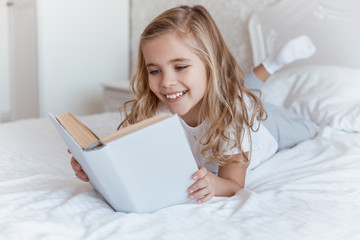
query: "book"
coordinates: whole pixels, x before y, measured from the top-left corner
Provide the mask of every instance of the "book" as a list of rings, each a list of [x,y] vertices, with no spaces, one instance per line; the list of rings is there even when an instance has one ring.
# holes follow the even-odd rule
[[[94,188],[108,203],[116,211],[142,213],[150,213],[169,206],[192,202],[188,197],[187,189],[195,182],[191,177],[198,169],[197,165],[192,153],[178,115],[160,114],[154,117],[120,129],[101,139],[96,136],[93,132],[71,113],[56,115],[49,113],[50,118],[72,154],[80,164],[87,175],[90,183]]]

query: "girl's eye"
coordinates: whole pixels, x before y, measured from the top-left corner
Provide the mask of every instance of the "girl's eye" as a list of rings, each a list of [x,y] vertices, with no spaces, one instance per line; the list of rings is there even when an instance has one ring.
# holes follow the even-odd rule
[[[149,74],[154,75],[155,75],[161,72],[159,71],[161,70],[151,70],[150,69]]]
[[[177,66],[174,68],[178,71],[180,71],[188,67],[187,65],[183,66]]]

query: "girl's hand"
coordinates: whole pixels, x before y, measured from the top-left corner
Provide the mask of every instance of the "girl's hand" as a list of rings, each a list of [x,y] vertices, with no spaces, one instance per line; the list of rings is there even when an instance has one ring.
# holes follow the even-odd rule
[[[189,194],[189,198],[199,198],[196,203],[202,203],[207,201],[214,197],[215,193],[214,182],[215,178],[214,180],[215,175],[210,172],[204,167],[199,167],[199,170],[195,173],[193,174],[192,178],[197,181],[191,186],[188,189]]]
[[[76,177],[83,181],[88,182],[89,180],[87,174],[83,171],[81,166],[76,160],[73,156],[71,159],[71,166],[73,170],[75,173]],[[70,150],[67,151],[71,154]]]

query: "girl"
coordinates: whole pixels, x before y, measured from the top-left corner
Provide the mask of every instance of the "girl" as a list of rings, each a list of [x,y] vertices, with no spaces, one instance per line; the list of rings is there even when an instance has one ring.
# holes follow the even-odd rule
[[[138,59],[135,71],[131,79],[131,88],[137,98],[125,104],[124,109],[130,104],[131,108],[130,112],[125,111],[125,118],[118,128],[152,117],[160,112],[171,112],[180,116],[194,156],[199,166],[199,170],[193,174],[194,184],[188,188],[190,198],[196,198],[198,203],[208,201],[214,196],[232,196],[240,189],[244,187],[246,173],[250,158],[253,167],[272,156],[277,150],[294,145],[300,141],[315,136],[315,125],[287,111],[270,105],[262,105],[259,95],[259,90],[266,79],[283,65],[292,61],[310,56],[315,50],[309,39],[302,37],[289,42],[278,54],[271,55],[259,66],[252,70],[245,82],[242,71],[227,47],[214,21],[206,9],[201,6],[181,6],[166,11],[153,20],[145,29],[141,36],[138,53]],[[72,158],[71,163],[77,177],[88,182],[86,174],[81,170],[81,166]]]

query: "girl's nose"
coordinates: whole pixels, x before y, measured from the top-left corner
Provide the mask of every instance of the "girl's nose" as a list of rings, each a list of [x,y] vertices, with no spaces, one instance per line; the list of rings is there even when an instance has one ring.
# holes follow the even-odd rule
[[[174,74],[168,73],[164,72],[166,73],[163,73],[162,82],[161,81],[161,86],[165,88],[170,87],[176,85],[177,82],[176,77]]]

